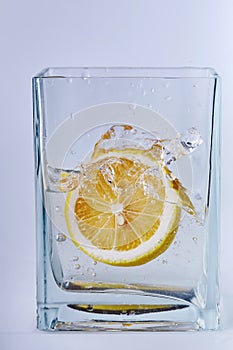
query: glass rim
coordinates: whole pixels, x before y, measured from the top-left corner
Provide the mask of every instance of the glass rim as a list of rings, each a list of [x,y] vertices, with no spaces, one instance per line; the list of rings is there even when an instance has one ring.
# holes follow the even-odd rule
[[[91,66],[81,67],[48,67],[42,70],[32,78],[35,79],[59,79],[76,78],[80,79],[103,78],[138,78],[167,79],[213,79],[220,78],[215,69],[211,67],[196,67],[192,66],[172,67],[143,67],[137,66],[133,67],[125,66],[115,66],[107,67],[101,66],[97,67]]]

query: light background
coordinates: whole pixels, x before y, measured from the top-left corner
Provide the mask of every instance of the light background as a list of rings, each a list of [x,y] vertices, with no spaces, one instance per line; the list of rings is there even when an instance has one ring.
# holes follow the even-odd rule
[[[231,151],[233,124],[232,112],[233,106],[233,1],[229,0],[66,0],[24,0],[18,1],[0,0],[0,114],[1,118],[0,137],[1,170],[0,175],[0,201],[1,229],[0,260],[0,349],[61,349],[65,347],[72,349],[118,349],[123,348],[142,349],[198,348],[233,349],[233,290],[232,267],[233,257],[232,208],[233,188],[232,183],[233,157]],[[222,230],[221,263],[222,329],[217,332],[178,334],[153,333],[121,334],[47,334],[35,330],[35,234],[32,121],[31,77],[46,66],[213,66],[221,76],[223,81],[222,114],[223,118],[222,179]]]

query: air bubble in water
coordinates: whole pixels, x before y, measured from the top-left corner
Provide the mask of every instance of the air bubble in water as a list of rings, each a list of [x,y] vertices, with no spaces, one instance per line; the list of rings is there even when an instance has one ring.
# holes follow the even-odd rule
[[[197,237],[193,237],[192,240],[195,242],[193,243],[197,243]]]
[[[202,201],[202,198],[200,194],[198,192],[195,196],[196,200],[200,201],[201,199]]]
[[[61,242],[67,241],[66,240],[67,238],[65,234],[64,233],[60,233],[56,235],[56,241],[60,243]]]
[[[120,213],[116,215],[116,220],[118,225],[122,226],[123,225],[125,221],[124,216]]]
[[[193,128],[190,128],[181,134],[180,138],[180,142],[186,152],[189,153],[193,152],[195,149],[203,143],[203,141],[200,133],[196,128],[192,127]]]

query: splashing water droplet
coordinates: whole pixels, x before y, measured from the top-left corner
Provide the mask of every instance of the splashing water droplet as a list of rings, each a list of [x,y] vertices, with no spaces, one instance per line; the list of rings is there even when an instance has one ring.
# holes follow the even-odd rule
[[[68,192],[74,189],[78,186],[80,179],[80,177],[84,175],[81,167],[73,170],[65,170],[48,166],[47,169],[47,189],[53,192]]]
[[[67,241],[66,240],[67,238],[65,234],[64,233],[60,233],[56,235],[56,241],[60,243],[61,242]]]

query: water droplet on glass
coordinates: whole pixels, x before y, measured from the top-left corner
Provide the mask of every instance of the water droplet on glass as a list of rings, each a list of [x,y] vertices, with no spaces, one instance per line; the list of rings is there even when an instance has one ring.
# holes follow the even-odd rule
[[[146,90],[144,89],[142,89],[141,94],[142,96],[146,96]]]
[[[71,154],[73,155],[77,153],[76,152],[75,150],[71,150]]]
[[[164,97],[165,101],[169,101],[173,98],[170,96],[166,96]]]
[[[162,262],[162,264],[168,264],[168,260],[167,259],[163,259]]]
[[[151,109],[152,107],[152,105],[151,104],[147,104],[147,107]]]
[[[93,265],[97,265],[97,261],[93,261]]]
[[[130,83],[131,88],[132,87],[135,87],[135,84],[134,83]]]
[[[62,242],[66,241],[67,238],[65,234],[64,233],[60,233],[56,235],[56,241],[58,242]]]
[[[69,78],[67,78],[66,82],[67,80],[67,83],[71,84],[73,80],[71,77]]]
[[[198,86],[195,84],[193,84],[193,88],[196,88]]]
[[[56,206],[55,209],[56,212],[58,212],[62,209],[61,208],[60,206]]]
[[[88,70],[87,70],[83,71],[83,72],[81,76],[82,79],[84,80],[88,80],[89,77],[90,79],[90,72],[89,74]]]
[[[166,82],[164,85],[165,88],[169,88],[170,84],[169,82]]]
[[[73,259],[74,262],[79,260],[79,257],[78,256],[74,256]]]
[[[94,271],[92,274],[93,277],[96,277],[96,273]]]
[[[155,88],[151,88],[151,92],[154,93],[155,92]]]
[[[193,128],[190,128],[181,134],[180,138],[180,142],[187,154],[192,152],[199,146],[203,143],[203,141],[200,133],[196,128],[192,127]]]
[[[73,267],[76,269],[80,269],[81,268],[80,264],[77,264]]]

